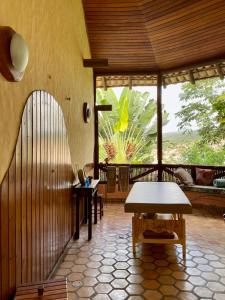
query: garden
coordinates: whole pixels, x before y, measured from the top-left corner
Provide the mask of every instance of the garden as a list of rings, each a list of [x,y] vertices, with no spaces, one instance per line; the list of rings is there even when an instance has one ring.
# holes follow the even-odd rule
[[[174,113],[168,112],[164,103],[167,99],[163,99],[162,111],[163,155],[163,163],[210,165],[221,166],[225,164],[225,82],[216,78],[197,80],[195,84],[187,83],[180,84],[178,99],[179,103],[179,112],[174,106]],[[140,89],[124,87],[120,88],[120,92],[115,88],[101,89],[97,89],[96,94],[96,98],[97,104],[112,104],[112,112],[99,112],[99,162],[138,164],[144,164],[157,163],[157,104],[155,95],[143,87]],[[171,122],[172,118],[176,120],[176,128],[169,132],[164,131],[167,125]],[[170,99],[172,106],[174,99]]]

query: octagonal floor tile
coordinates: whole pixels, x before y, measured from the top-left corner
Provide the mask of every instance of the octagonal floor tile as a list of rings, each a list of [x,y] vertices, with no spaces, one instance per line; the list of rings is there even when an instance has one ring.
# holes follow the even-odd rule
[[[94,291],[92,287],[81,287],[77,292],[78,296],[81,297],[88,298],[88,297],[90,298],[94,293]]]
[[[194,300],[225,300],[225,252],[222,235],[225,239],[222,220],[205,215],[198,214],[187,217],[187,230],[188,236],[186,262],[182,258],[182,250],[181,246],[165,245],[137,245],[135,256],[132,251],[131,230],[131,216],[124,213],[122,204],[114,205],[107,204],[104,217],[97,225],[93,225],[93,237],[92,241],[87,241],[87,229],[85,225],[81,229],[80,240],[69,243],[62,262],[53,277],[58,278],[68,278],[69,300],[82,300],[86,299],[97,300]]]
[[[160,300],[164,297],[163,296],[160,292],[152,290],[149,290],[145,291],[143,295],[145,299],[149,300],[152,299],[156,300]]]
[[[131,274],[128,272],[129,270],[129,268],[127,272],[126,270],[117,270],[113,272],[113,276],[116,278],[121,279],[126,278]]]
[[[96,295],[93,299],[94,300],[111,300],[108,295],[104,294],[100,294]]]
[[[131,295],[139,295],[143,293],[144,292],[144,288],[139,284],[129,284],[126,289],[127,293]]]
[[[212,298],[213,292],[209,289],[206,287],[196,287],[194,290],[194,291],[199,297],[206,298]]]
[[[166,296],[174,296],[178,293],[178,289],[171,285],[161,285],[159,289],[162,294]]]
[[[107,294],[112,290],[112,286],[110,284],[104,283],[101,283],[97,284],[94,288],[97,293],[102,294]]]
[[[116,289],[112,291],[109,295],[110,296],[112,300],[125,300],[128,296],[128,294],[123,290]]]
[[[112,275],[110,274],[102,274],[98,276],[97,279],[98,281],[104,283],[108,283],[112,281],[114,279]]]

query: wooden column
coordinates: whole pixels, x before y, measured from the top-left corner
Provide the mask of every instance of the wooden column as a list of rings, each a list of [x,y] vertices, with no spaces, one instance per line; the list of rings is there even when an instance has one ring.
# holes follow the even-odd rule
[[[99,178],[98,163],[99,165],[99,148],[98,131],[98,112],[96,109],[96,75],[93,71],[94,91],[94,139],[95,137],[94,146],[94,178],[97,179]]]
[[[158,169],[158,181],[162,181],[162,75],[159,73],[157,77],[157,151]]]

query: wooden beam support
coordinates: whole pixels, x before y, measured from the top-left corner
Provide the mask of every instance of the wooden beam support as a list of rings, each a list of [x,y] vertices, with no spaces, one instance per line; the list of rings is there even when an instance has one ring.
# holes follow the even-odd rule
[[[163,70],[155,69],[143,69],[131,71],[121,70],[122,71],[117,70],[113,71],[114,70],[106,70],[108,71],[102,70],[96,70],[96,74],[97,76],[101,76],[126,75],[156,75],[160,73],[163,74],[177,73],[176,72],[192,70],[196,68],[201,67],[223,63],[225,62],[225,57],[219,57],[221,58],[217,58],[209,60],[198,62],[191,64]]]
[[[105,76],[103,76],[103,83],[104,91],[107,91],[107,80]]]
[[[174,73],[182,71],[186,71],[195,69],[201,67],[210,66],[208,65],[213,65],[225,62],[225,57],[221,58],[216,58],[211,60],[207,60],[203,62],[198,62],[194,64],[186,65],[174,68],[162,70],[162,74],[167,74]]]
[[[100,70],[95,70],[96,77],[97,76],[109,76],[124,75],[126,76],[131,75],[135,76],[136,75],[157,75],[159,72],[160,71],[155,69],[153,70],[146,70],[142,69],[135,71],[119,71],[107,70],[107,71],[99,69]]]
[[[164,89],[166,89],[167,85],[166,84],[165,79],[162,75],[162,84]]]
[[[162,181],[162,75],[160,74],[158,74],[157,83],[157,151],[158,169],[158,181]]]
[[[128,78],[129,89],[132,90],[132,77],[130,75]]]
[[[215,67],[216,65],[216,69],[220,79],[223,80],[224,79],[224,75],[220,64],[216,64]]]
[[[194,75],[192,70],[189,70],[188,73],[190,82],[192,83],[190,84],[195,84],[195,80]]]
[[[94,111],[94,178],[97,179],[99,178],[99,171],[98,167],[99,161],[99,148],[98,131],[98,112],[95,108]],[[93,79],[94,83],[93,87],[94,97],[94,108],[96,105],[96,75],[97,74],[93,73]]]
[[[93,68],[104,67],[108,67],[108,59],[83,59],[83,65],[84,67]]]
[[[112,111],[112,105],[96,105],[95,108],[96,112],[103,111]]]

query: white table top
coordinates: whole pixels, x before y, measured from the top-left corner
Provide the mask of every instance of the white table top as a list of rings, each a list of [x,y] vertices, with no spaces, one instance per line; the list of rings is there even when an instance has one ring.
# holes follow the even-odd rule
[[[142,213],[169,213],[190,214],[192,211],[192,207],[190,202],[184,193],[176,183],[170,182],[136,182],[133,186],[126,200],[125,205],[125,212]]]

